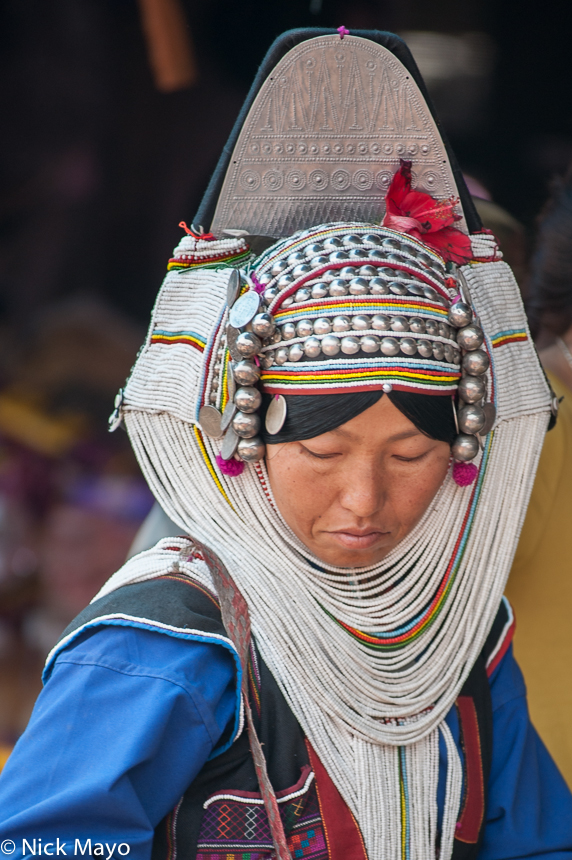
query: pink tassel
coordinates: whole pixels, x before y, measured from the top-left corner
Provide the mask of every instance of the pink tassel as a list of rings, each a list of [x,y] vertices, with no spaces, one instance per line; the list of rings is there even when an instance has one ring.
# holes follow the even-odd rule
[[[239,461],[233,458],[229,460],[224,460],[220,454],[218,454],[215,459],[217,465],[222,473],[223,474],[230,477],[235,477],[240,475],[244,471],[245,465],[244,461]]]
[[[453,478],[457,485],[463,487],[468,486],[474,482],[478,474],[478,468],[474,463],[466,462],[454,462],[453,467]]]
[[[259,294],[263,293],[265,288],[258,280],[255,274],[252,274],[251,277],[252,282],[254,286],[254,290]]]
[[[337,28],[337,30],[342,41],[345,35],[349,35],[350,31],[343,25]]]

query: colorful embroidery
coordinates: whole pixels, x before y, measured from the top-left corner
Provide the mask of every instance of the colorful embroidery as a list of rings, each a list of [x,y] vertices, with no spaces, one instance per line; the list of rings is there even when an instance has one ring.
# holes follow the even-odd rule
[[[170,331],[155,330],[151,337],[151,343],[175,344],[182,343],[193,347],[202,353],[205,350],[206,340],[195,332],[190,331],[168,332]]]
[[[527,332],[523,330],[507,330],[499,333],[491,338],[493,348],[497,348],[513,342],[523,342],[528,340]]]
[[[230,792],[218,793],[206,801],[197,847],[197,860],[269,860],[274,852],[270,829],[262,799],[258,793]],[[309,766],[304,766],[299,782],[292,789],[276,794],[290,852],[293,859],[329,860],[314,780],[314,775]]]

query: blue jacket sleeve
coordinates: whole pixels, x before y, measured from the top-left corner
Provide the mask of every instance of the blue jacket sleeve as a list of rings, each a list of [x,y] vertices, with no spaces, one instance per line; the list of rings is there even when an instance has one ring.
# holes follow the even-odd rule
[[[68,843],[59,855],[74,855],[75,840],[129,845],[129,859],[149,860],[155,826],[174,806],[214,750],[226,727],[234,720],[237,708],[236,671],[231,653],[211,643],[182,641],[161,633],[127,627],[104,627],[83,636],[59,655],[53,671],[36,704],[28,726],[9,759],[0,778],[0,842],[12,839],[16,846],[12,859],[18,860],[31,852],[22,850],[23,840],[41,839],[44,846],[49,842]]]
[[[493,710],[493,752],[485,833],[478,860],[513,860],[533,857],[537,860],[572,860],[572,794],[530,721],[523,677],[513,656],[511,647],[491,677],[491,690]]]

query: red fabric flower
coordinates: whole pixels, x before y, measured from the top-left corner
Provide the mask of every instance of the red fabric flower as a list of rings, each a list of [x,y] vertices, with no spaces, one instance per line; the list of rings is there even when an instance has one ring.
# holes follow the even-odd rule
[[[452,225],[462,218],[453,211],[459,200],[454,198],[438,201],[428,194],[411,189],[411,161],[400,160],[401,166],[394,176],[386,196],[386,213],[382,223],[386,227],[413,236],[435,250],[447,261],[463,264],[471,259],[472,253],[470,240],[467,235]]]

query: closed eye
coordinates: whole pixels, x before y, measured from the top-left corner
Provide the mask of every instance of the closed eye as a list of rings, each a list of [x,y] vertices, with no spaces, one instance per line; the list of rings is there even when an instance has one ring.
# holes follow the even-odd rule
[[[313,451],[308,448],[304,445],[301,446],[304,452],[305,452],[313,458],[323,460],[331,459],[340,456],[340,454],[335,452],[333,453],[327,453],[321,454]]]

